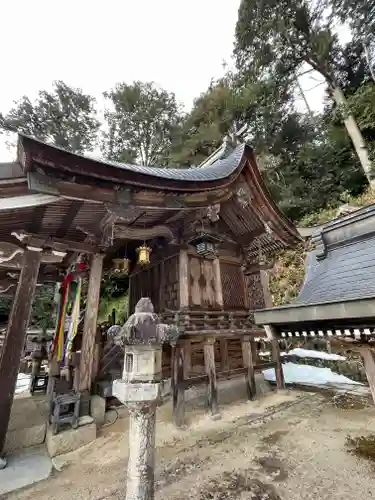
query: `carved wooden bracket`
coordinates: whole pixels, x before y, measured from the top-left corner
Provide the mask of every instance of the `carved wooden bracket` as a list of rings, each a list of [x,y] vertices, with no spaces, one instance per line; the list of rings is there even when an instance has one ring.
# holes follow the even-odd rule
[[[212,222],[217,222],[219,219],[220,208],[220,204],[216,204],[214,205],[210,205],[207,209],[207,215],[208,219]]]
[[[21,230],[10,234],[27,247],[39,248],[44,250],[42,260],[47,259],[46,262],[59,262],[66,255],[68,251],[72,251],[86,253],[95,253],[98,249],[86,243],[75,242],[65,239],[50,237],[44,237]]]

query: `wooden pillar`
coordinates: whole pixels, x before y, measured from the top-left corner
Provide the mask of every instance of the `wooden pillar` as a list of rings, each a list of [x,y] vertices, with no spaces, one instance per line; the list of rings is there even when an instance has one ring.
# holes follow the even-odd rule
[[[184,369],[185,365],[184,354],[184,349],[181,344],[177,344],[174,348],[173,362],[172,367],[172,382],[173,404],[173,413],[174,421],[176,426],[180,426],[184,424],[185,416],[185,411],[184,388],[183,381],[184,383]]]
[[[369,386],[372,396],[375,405],[375,354],[373,350],[368,348],[360,348],[360,352],[364,362],[364,366]]]
[[[189,285],[188,262],[188,254],[186,250],[181,250],[179,258],[179,297],[180,309],[187,309],[189,306]]]
[[[79,392],[90,391],[93,378],[93,364],[95,343],[97,328],[97,322],[100,294],[100,290],[104,255],[100,254],[95,254],[92,258],[91,265],[88,289],[85,315],[83,333],[82,346],[80,359],[79,378],[79,388]]]
[[[30,248],[25,250],[23,258],[23,265],[15,294],[11,311],[8,321],[8,326],[2,350],[2,354],[0,362],[0,454],[3,449],[8,428],[13,401],[16,387],[21,354],[23,349],[37,282],[38,275],[41,259],[41,249]]]
[[[276,363],[275,371],[277,388],[280,390],[285,389],[285,384],[282,363],[281,364],[280,348],[279,343],[277,338],[275,338],[271,340],[272,348],[272,358]]]
[[[220,262],[219,258],[215,258],[213,261],[214,282],[215,284],[215,301],[218,306],[222,308],[223,308],[223,299],[222,282],[221,277]]]
[[[184,358],[183,373],[184,379],[186,379],[190,376],[191,372],[191,340],[189,339],[185,339],[182,341],[183,343]]]
[[[214,343],[215,345],[215,337],[209,337],[204,339],[204,356],[205,370],[208,377],[207,395],[208,405],[209,408],[214,419],[215,418],[220,418],[218,403],[218,393],[216,373]]]
[[[277,331],[275,327],[271,325],[264,325],[264,327],[267,338],[271,342],[272,356],[272,360],[276,362],[276,366],[275,370],[277,387],[279,389],[285,389],[285,384],[282,364],[281,361],[279,341],[279,336]]]
[[[249,400],[253,400],[256,396],[256,392],[255,375],[253,355],[252,347],[252,343],[249,336],[244,336],[242,340],[242,350],[244,367],[247,367],[246,382],[247,392]]]
[[[229,366],[228,345],[228,340],[225,338],[220,338],[219,342],[220,344],[220,370],[223,371],[227,371],[229,370]]]
[[[260,270],[260,280],[263,291],[264,305],[265,308],[272,308],[273,306],[272,295],[270,291],[269,280],[269,275],[268,271],[264,270]]]
[[[99,371],[100,362],[102,355],[102,335],[101,328],[97,326],[95,341],[92,372],[92,380],[94,381],[98,375]]]

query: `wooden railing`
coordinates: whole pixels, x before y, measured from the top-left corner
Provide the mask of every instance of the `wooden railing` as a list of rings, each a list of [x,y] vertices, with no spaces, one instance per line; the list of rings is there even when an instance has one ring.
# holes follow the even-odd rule
[[[167,323],[172,323],[178,327],[181,334],[191,334],[198,333],[202,335],[223,333],[232,334],[251,334],[258,333],[260,338],[265,336],[264,330],[258,327],[254,323],[254,317],[252,312],[248,311],[223,311],[219,310],[215,311],[192,310],[187,312],[181,311],[166,311],[161,314],[162,320]]]

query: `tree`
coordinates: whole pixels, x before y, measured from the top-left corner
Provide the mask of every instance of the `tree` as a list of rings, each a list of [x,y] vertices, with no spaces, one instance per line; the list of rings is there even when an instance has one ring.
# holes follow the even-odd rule
[[[34,103],[26,95],[15,103],[15,107],[6,115],[0,118],[0,126],[5,130],[22,132],[45,141],[49,141],[72,152],[81,153],[92,150],[96,143],[100,122],[96,119],[95,99],[78,89],[73,88],[61,81],[55,81],[51,92],[43,90],[39,92],[38,97]]]
[[[174,94],[158,88],[151,82],[144,83],[137,81],[130,85],[123,83],[117,85],[113,90],[104,93],[105,97],[111,101],[112,109],[106,111],[105,115],[109,129],[104,135],[102,149],[105,156],[113,161],[133,162],[145,165],[163,165],[169,163],[169,155],[171,143],[179,128],[181,119],[181,113]]]
[[[193,108],[186,118],[178,141],[173,145],[172,156],[175,161],[185,165],[198,164],[210,155],[221,143],[224,136],[240,130],[246,124],[248,138],[259,153],[268,153],[272,148],[273,141],[283,127],[288,108],[292,95],[286,86],[275,85],[271,80],[259,81],[254,83],[243,79],[237,75],[229,74],[223,78],[211,84],[207,91],[195,100]]]
[[[55,324],[54,311],[55,313],[55,306],[54,297],[55,293],[54,289],[54,285],[50,284],[43,284],[35,296],[31,314],[30,324],[41,329],[44,334],[48,330],[46,329],[54,328]]]
[[[336,104],[344,111],[342,115],[344,123],[367,178],[371,181],[372,175],[372,166],[367,148],[359,128],[353,115],[348,111],[346,98],[339,84],[337,73],[338,62],[342,56],[342,50],[338,37],[333,30],[335,20],[326,1],[311,2],[307,0],[242,0],[239,10],[239,15],[236,27],[236,42],[235,53],[238,67],[242,72],[246,72],[256,77],[266,74],[271,75],[277,80],[288,75],[296,75],[303,65],[307,64],[322,75],[325,79],[329,87],[330,93]]]
[[[366,44],[372,44],[375,40],[375,0],[331,0],[333,11],[337,17],[341,20],[342,23],[348,23],[355,37],[359,39]]]

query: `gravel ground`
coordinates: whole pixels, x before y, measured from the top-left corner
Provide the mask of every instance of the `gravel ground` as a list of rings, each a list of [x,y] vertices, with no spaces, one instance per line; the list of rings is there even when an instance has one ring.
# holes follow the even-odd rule
[[[222,407],[222,420],[213,421],[200,410],[192,413],[189,428],[177,431],[170,422],[170,408],[167,404],[158,414],[157,441],[156,500],[247,500],[335,500],[368,499],[375,498],[375,465],[345,452],[346,435],[356,436],[375,432],[375,409],[349,405],[349,409],[338,408],[327,395],[293,391],[269,395],[259,401]],[[103,430],[101,437],[88,446],[55,462],[62,471],[56,473],[48,480],[35,486],[4,497],[9,500],[82,500],[124,500],[127,444],[126,418]]]

